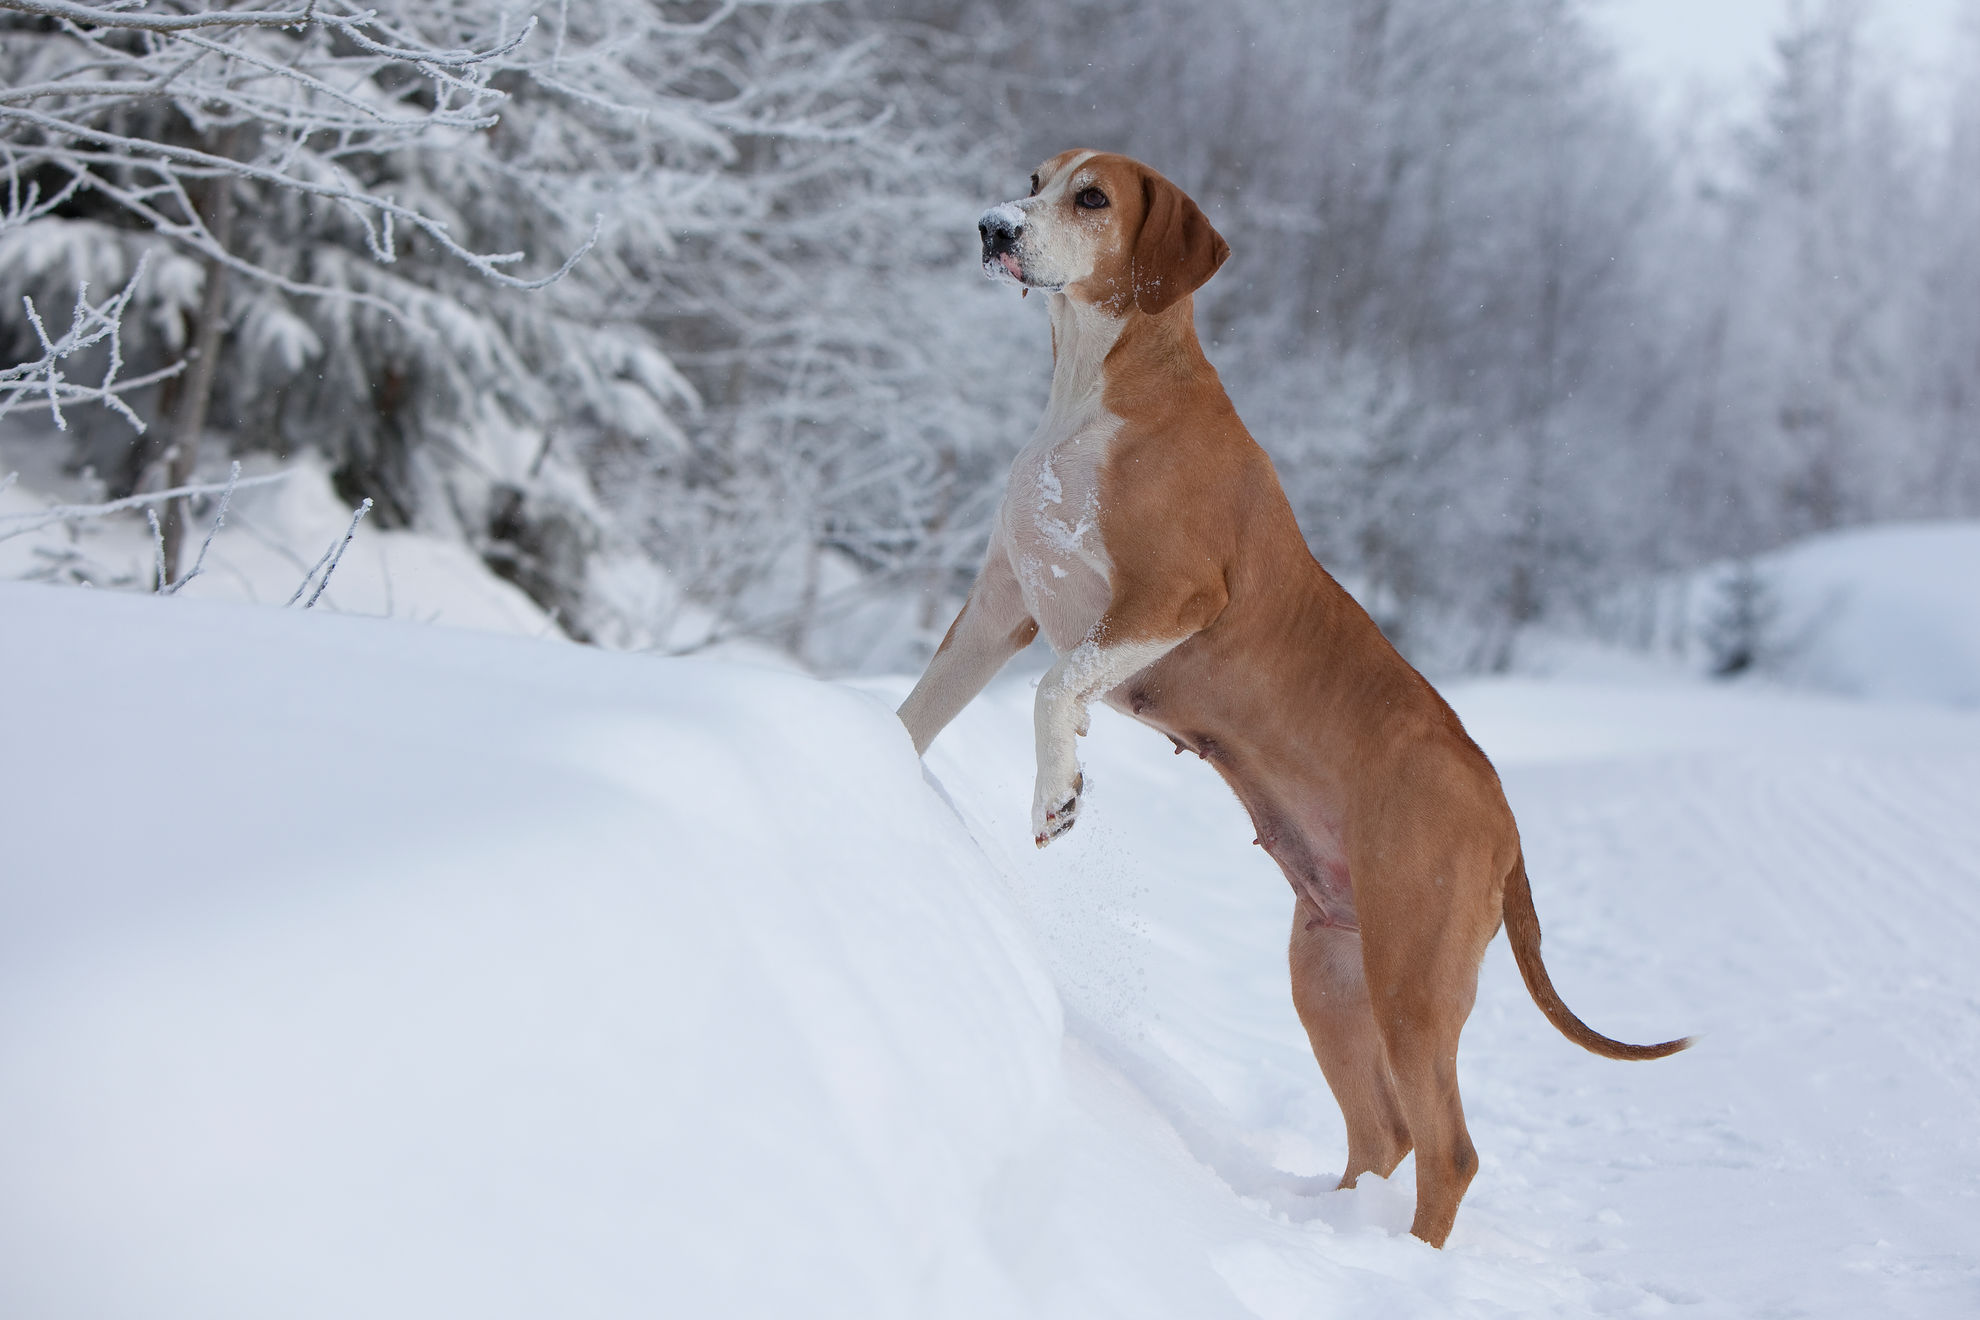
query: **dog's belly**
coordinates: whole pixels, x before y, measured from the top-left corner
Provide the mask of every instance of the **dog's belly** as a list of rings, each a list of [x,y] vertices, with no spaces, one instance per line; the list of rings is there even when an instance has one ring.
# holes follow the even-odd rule
[[[1000,516],[1007,552],[1027,609],[1055,651],[1063,656],[1086,639],[1103,616],[1111,599],[1111,564],[1101,540],[1098,494],[1098,468],[1117,420],[1105,419],[1059,440],[1042,433],[1016,459]]]
[[[1178,754],[1189,751],[1210,762],[1230,786],[1252,820],[1256,841],[1280,866],[1297,898],[1305,904],[1306,927],[1359,930],[1352,877],[1342,836],[1342,810],[1306,771],[1298,738],[1286,739],[1283,725],[1254,728],[1233,719],[1214,701],[1202,701],[1194,687],[1205,679],[1192,662],[1198,659],[1187,645],[1177,655],[1107,694],[1108,704],[1169,736]]]
[[[1305,924],[1308,929],[1326,927],[1359,930],[1352,878],[1335,811],[1316,791],[1301,785],[1297,776],[1266,781],[1257,768],[1240,766],[1227,759],[1217,766],[1253,820],[1254,842],[1265,850],[1282,869],[1296,897],[1310,907]],[[1215,762],[1220,753],[1213,747],[1208,756]]]
[[[1258,841],[1281,867],[1296,895],[1312,906],[1314,912],[1307,914],[1306,929],[1328,927],[1359,930],[1351,873],[1339,835],[1321,804],[1309,801],[1284,811],[1267,806],[1252,808],[1249,800],[1245,803],[1252,813]]]

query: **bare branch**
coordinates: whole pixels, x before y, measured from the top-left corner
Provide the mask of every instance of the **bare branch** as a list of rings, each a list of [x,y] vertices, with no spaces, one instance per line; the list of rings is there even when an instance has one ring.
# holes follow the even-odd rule
[[[194,564],[190,570],[166,588],[164,594],[176,594],[189,582],[201,574],[207,553],[214,539],[224,524],[231,497],[239,482],[240,474],[240,464],[238,460],[231,463],[229,478],[224,489],[221,493],[215,518],[204,539]]]
[[[498,268],[524,259],[524,252],[485,254],[472,251],[454,239],[447,224],[385,196],[344,185],[326,184],[190,148],[177,147],[107,132],[34,111],[0,107],[0,119],[11,118],[36,125],[48,132],[83,139],[111,149],[119,159],[132,164],[157,162],[153,167],[166,174],[166,161],[275,185],[290,191],[318,196],[410,223],[486,278],[519,290],[535,290],[557,282],[592,248],[602,227],[602,216],[595,221],[591,236],[549,276],[531,280],[509,275]],[[160,227],[212,255],[220,255],[200,241],[190,226],[164,222]],[[390,261],[389,229],[373,230],[367,228],[375,256]],[[238,269],[257,278],[269,279],[269,272],[240,262]],[[126,190],[113,188],[96,176],[101,189],[122,200],[131,196]],[[154,224],[164,219],[150,210]]]
[[[0,0],[0,8],[94,27],[163,33],[177,33],[214,27],[292,27],[307,24],[315,18],[315,0],[298,9],[283,11],[206,11],[183,15],[155,15],[131,12],[124,8],[99,8],[66,0]]]
[[[342,540],[326,552],[324,559],[318,561],[318,568],[322,568],[322,576],[303,608],[307,609],[314,606],[325,590],[343,554],[353,539],[359,523],[373,506],[373,500],[367,496],[355,510],[350,524]],[[310,577],[306,577],[287,604],[292,606],[310,584]],[[316,569],[312,569],[310,576],[314,576]]]
[[[121,342],[122,316],[144,273],[149,253],[142,256],[122,291],[98,306],[87,302],[87,284],[79,286],[70,329],[59,338],[51,338],[31,298],[23,294],[25,314],[43,350],[40,358],[0,370],[0,418],[33,394],[45,397],[57,429],[68,429],[62,406],[66,402],[99,402],[115,411],[142,434],[145,424],[119,395],[180,373],[183,362],[135,378],[119,380],[123,362]],[[107,340],[109,352],[103,381],[93,386],[69,382],[60,365],[63,361]]]
[[[102,503],[89,505],[60,505],[22,514],[0,514],[0,541],[27,534],[56,523],[87,520],[141,507],[150,508],[174,498],[221,494],[241,488],[272,484],[286,479],[294,473],[293,469],[257,477],[235,480],[222,484],[193,484],[171,489],[144,493]]]

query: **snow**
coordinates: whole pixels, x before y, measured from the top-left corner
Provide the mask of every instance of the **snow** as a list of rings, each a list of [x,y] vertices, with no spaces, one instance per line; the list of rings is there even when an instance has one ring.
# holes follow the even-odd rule
[[[1780,598],[1789,651],[1782,666],[1786,676],[1796,681],[1848,694],[1980,706],[1980,522],[1885,524],[1809,538],[1761,561],[1763,580]]]
[[[554,635],[555,624],[523,591],[493,575],[468,546],[458,540],[410,530],[383,529],[367,518],[341,561],[317,608],[529,636]],[[336,497],[322,456],[306,451],[278,461],[264,454],[243,461],[244,478],[287,474],[279,482],[237,490],[230,502],[225,529],[214,537],[203,572],[182,589],[186,597],[283,604],[326,550],[342,539],[350,525],[353,507]],[[142,517],[100,518],[53,525],[22,535],[5,535],[54,503],[95,503],[98,494],[56,470],[44,436],[0,444],[0,476],[18,469],[23,478],[0,497],[0,579],[20,579],[38,572],[65,572],[70,564],[91,578],[148,582],[154,573],[154,542]],[[181,566],[189,570],[211,525],[210,516],[194,518]],[[224,469],[212,484],[224,484]]]
[[[995,225],[1000,226],[1014,233],[1022,228],[1026,219],[1024,207],[1014,201],[1007,201],[988,208],[979,219],[979,228]]]
[[[1561,1040],[1528,1001],[1501,941],[1492,947],[1459,1068],[1483,1165],[1444,1253],[1408,1238],[1412,1169],[1334,1192],[1345,1140],[1285,989],[1289,894],[1209,768],[1105,709],[1095,709],[1079,827],[1043,854],[1029,840],[1032,689],[1023,673],[998,682],[918,761],[891,710],[906,680],[841,686],[735,661],[667,660],[383,620],[0,582],[9,756],[0,765],[0,1315],[26,1317],[798,1315],[884,1317],[1756,1316],[1970,1316],[1980,1302],[1980,969],[1980,712],[1683,681],[1490,681],[1454,687],[1453,700],[1502,770],[1520,820],[1555,981],[1593,1026],[1628,1040],[1701,1032],[1689,1054],[1643,1066],[1594,1059]]]

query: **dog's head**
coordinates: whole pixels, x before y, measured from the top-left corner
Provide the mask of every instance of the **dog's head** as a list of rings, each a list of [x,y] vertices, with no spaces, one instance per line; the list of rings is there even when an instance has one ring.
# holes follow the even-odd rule
[[[1031,194],[990,208],[979,220],[984,271],[991,278],[1052,291],[1124,316],[1133,308],[1150,315],[1165,310],[1205,283],[1229,255],[1229,248],[1198,207],[1181,189],[1145,164],[1117,154],[1074,149],[1051,158],[1031,177]]]

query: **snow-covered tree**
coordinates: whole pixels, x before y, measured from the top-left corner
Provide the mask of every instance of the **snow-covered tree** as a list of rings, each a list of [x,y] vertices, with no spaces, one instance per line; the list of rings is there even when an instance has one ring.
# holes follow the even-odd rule
[[[1922,210],[1916,285],[1907,291],[1914,309],[1903,351],[1916,370],[1911,415],[1916,416],[1920,454],[1905,501],[1909,507],[1937,516],[1971,515],[1980,508],[1980,5],[1965,5],[1953,48],[1954,93],[1950,101],[1941,157],[1928,178]]]
[[[875,663],[907,637],[942,628],[977,567],[1007,461],[1028,433],[1047,378],[1044,328],[978,274],[976,215],[1012,181],[1007,134],[980,136],[964,120],[980,73],[1011,37],[996,21],[955,29],[932,23],[877,22],[833,8],[809,7],[744,14],[726,32],[737,74],[814,132],[742,135],[728,182],[748,201],[733,213],[680,231],[678,259],[660,270],[650,313],[703,400],[684,449],[650,465],[612,454],[606,482],[658,554],[697,596],[722,604],[729,630],[754,634],[831,665]]]
[[[929,274],[963,257],[980,148],[958,154],[936,88],[959,49],[819,5],[611,3],[556,7],[538,16],[498,0],[394,0],[364,8],[334,0],[273,12],[237,4],[140,10],[59,0],[6,0],[0,7],[0,162],[9,203],[0,226],[0,274],[45,305],[81,285],[118,288],[146,252],[151,266],[126,315],[122,347],[139,375],[185,364],[147,403],[155,424],[138,442],[112,427],[78,428],[75,460],[110,476],[112,493],[184,482],[217,432],[224,450],[318,448],[331,457],[341,491],[377,500],[377,518],[464,539],[580,636],[630,645],[655,642],[674,594],[653,566],[656,553],[686,589],[754,626],[803,630],[785,600],[763,610],[766,580],[838,553],[861,584],[928,577],[927,537],[968,542],[998,400],[957,377],[963,330],[932,307],[954,292]],[[25,323],[0,321],[18,357],[33,358]],[[167,514],[168,557],[176,567],[183,518]]]

